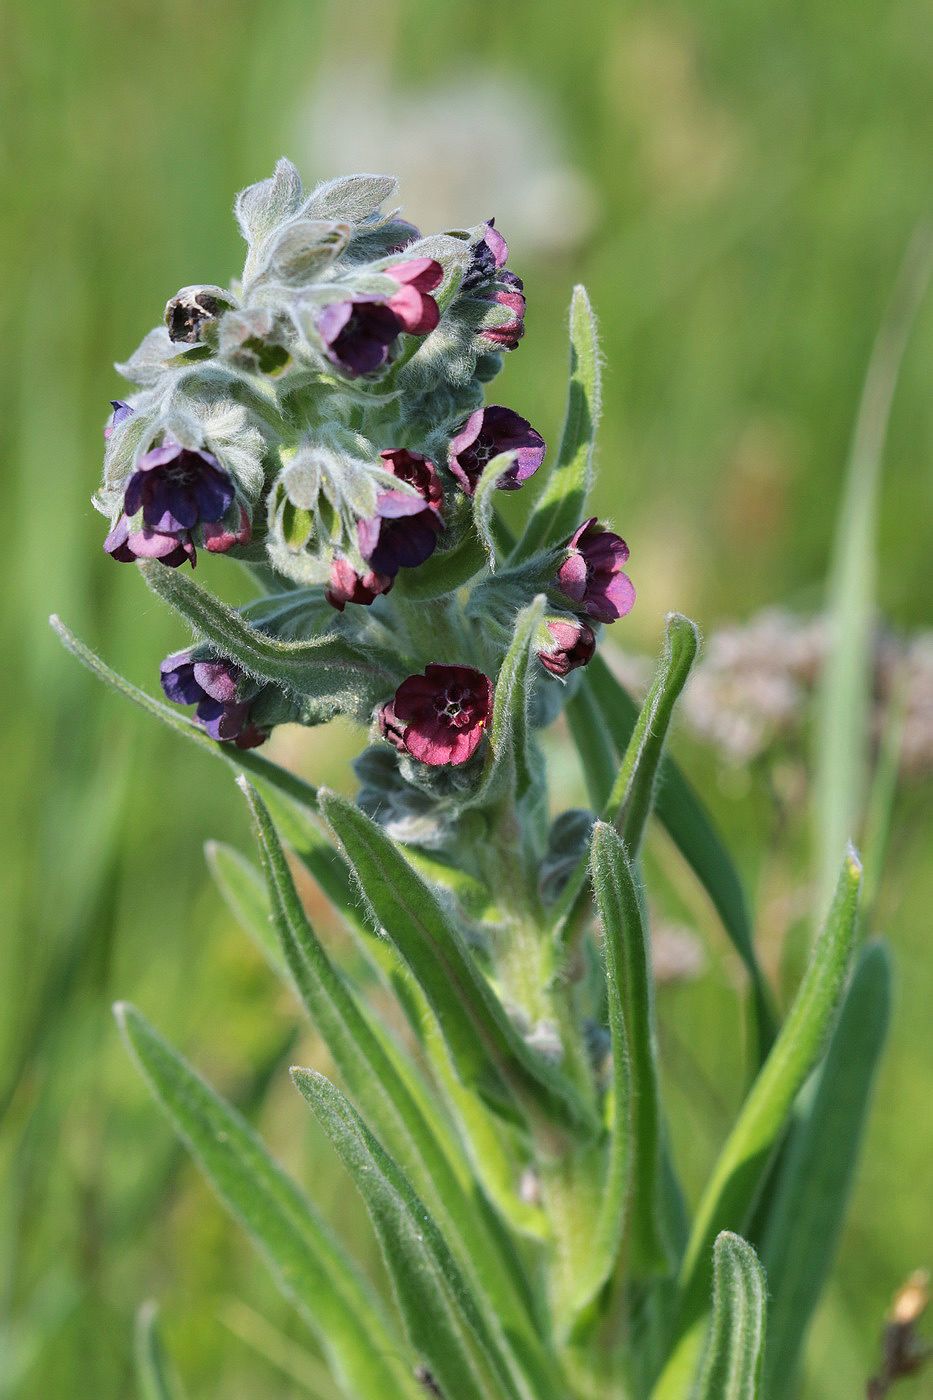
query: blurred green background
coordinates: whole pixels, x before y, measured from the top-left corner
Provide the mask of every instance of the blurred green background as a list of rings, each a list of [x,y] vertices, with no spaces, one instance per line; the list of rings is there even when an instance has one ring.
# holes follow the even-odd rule
[[[565,371],[565,313],[572,281],[586,281],[600,316],[606,365],[598,505],[628,537],[640,600],[623,639],[638,651],[654,649],[667,608],[686,610],[707,631],[773,602],[807,610],[820,606],[847,448],[870,347],[911,231],[930,206],[933,63],[928,0],[606,3],[275,0],[162,0],[5,0],[0,38],[4,369],[0,382],[0,468],[4,472],[3,930],[0,1029],[0,1396],[130,1396],[132,1312],[145,1296],[162,1301],[167,1335],[193,1397],[307,1396],[288,1345],[293,1325],[255,1259],[175,1145],[120,1048],[108,1006],[129,997],[245,1109],[372,1257],[356,1203],[287,1084],[283,1066],[296,1059],[327,1069],[320,1049],[212,889],[201,849],[211,835],[246,844],[246,822],[229,776],[102,689],[59,649],[45,623],[53,609],[131,679],[154,689],[158,659],[179,644],[179,629],[134,576],[101,554],[104,524],[92,509],[107,400],[120,391],[110,363],[130,352],[180,284],[227,281],[241,264],[231,198],[288,152],[310,181],[356,169],[398,170],[406,212],[418,222],[452,225],[497,214],[529,293],[528,334],[496,389],[552,438],[557,434]],[[809,1350],[807,1397],[856,1396],[872,1366],[885,1303],[909,1269],[933,1260],[930,1201],[933,958],[928,951],[933,813],[929,789],[913,783],[899,797],[878,922],[897,953],[897,1008],[852,1216]],[[701,1179],[739,1094],[740,1030],[732,963],[709,915],[696,911],[709,960],[699,981],[661,991],[662,1029],[682,1172],[692,1187]],[[926,303],[913,336],[894,407],[880,521],[880,608],[896,626],[930,625],[933,305]],[[792,806],[778,851],[768,800],[681,734],[677,748],[732,838],[758,907],[769,966],[803,914],[812,872],[804,807]],[[279,734],[275,751],[313,778],[349,788],[352,734]],[[577,778],[558,737],[553,758],[571,786]]]

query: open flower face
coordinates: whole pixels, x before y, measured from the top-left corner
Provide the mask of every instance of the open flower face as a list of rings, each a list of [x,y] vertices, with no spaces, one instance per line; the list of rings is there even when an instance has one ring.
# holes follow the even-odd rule
[[[448,463],[451,472],[467,495],[472,495],[487,463],[502,452],[515,451],[516,459],[498,482],[499,489],[516,490],[537,471],[546,454],[546,444],[541,436],[526,419],[504,406],[494,405],[475,410],[457,431],[450,444]]]
[[[489,677],[471,667],[428,664],[423,675],[408,677],[398,689],[392,702],[382,708],[379,726],[383,735],[394,747],[431,766],[464,764],[478,748],[492,713],[493,687]]]
[[[635,603],[635,591],[632,582],[622,570],[629,556],[628,546],[622,538],[600,525],[594,516],[580,525],[565,545],[569,554],[558,570],[557,584],[563,594],[597,622],[610,623],[626,615]]]

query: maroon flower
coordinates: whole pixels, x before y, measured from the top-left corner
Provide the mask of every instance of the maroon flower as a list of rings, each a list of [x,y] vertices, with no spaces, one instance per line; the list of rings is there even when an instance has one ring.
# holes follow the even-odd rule
[[[338,556],[332,561],[329,585],[325,592],[326,600],[341,613],[348,602],[364,605],[370,605],[378,595],[388,593],[394,582],[394,576],[379,573],[372,570],[360,575],[346,557]]]
[[[233,742],[241,749],[256,747],[268,739],[268,732],[251,722],[250,713],[255,696],[245,700],[237,698],[238,686],[243,674],[240,668],[228,658],[196,660],[192,648],[171,655],[162,662],[160,669],[161,684],[166,697],[173,703],[196,706],[195,720],[214,739],[223,742]]]
[[[241,503],[238,508],[239,520],[236,528],[232,528],[223,521],[206,523],[202,528],[203,547],[210,553],[226,553],[234,546],[248,544],[252,537],[252,526],[249,514]]]
[[[635,603],[635,591],[631,581],[622,569],[629,556],[628,546],[622,538],[600,525],[594,516],[580,525],[564,546],[569,553],[557,572],[557,585],[563,594],[581,607],[584,613],[598,622],[610,623],[626,615]]]
[[[516,451],[517,457],[511,466],[498,481],[499,489],[516,490],[540,467],[546,452],[546,444],[541,436],[526,419],[506,407],[493,405],[475,410],[457,431],[450,444],[448,462],[449,468],[467,495],[472,495],[487,462],[504,451]]]
[[[438,286],[443,277],[442,266],[433,259],[413,258],[385,269],[385,273],[399,285],[399,291],[388,297],[362,294],[329,304],[319,314],[316,323],[331,362],[352,377],[374,372],[386,363],[391,345],[402,331],[423,336],[437,325],[439,313],[436,303],[428,293]]]
[[[436,289],[443,279],[443,268],[436,260],[428,258],[413,258],[385,269],[385,273],[400,285],[400,290],[388,299],[387,304],[397,317],[402,329],[411,334],[425,335],[435,328],[439,320],[439,310],[435,301],[428,293]]]
[[[505,307],[512,313],[506,322],[496,325],[482,325],[479,331],[480,338],[495,350],[513,350],[524,334],[524,320],[526,305],[522,279],[505,267],[509,251],[506,241],[491,219],[486,223],[484,234],[473,248],[473,255],[460,290],[477,300],[493,303]]]
[[[470,667],[428,664],[423,675],[409,676],[399,687],[392,701],[382,707],[379,718],[380,732],[394,747],[431,766],[464,764],[478,748],[492,714],[493,686],[488,676]]]
[[[418,497],[392,490],[378,493],[376,516],[358,522],[358,541],[361,554],[377,573],[394,576],[400,567],[417,567],[433,553],[442,527],[443,489],[434,465],[423,456],[401,449],[392,449],[379,454],[388,470],[398,479],[414,487],[418,492]]]
[[[540,661],[550,674],[563,678],[573,670],[588,664],[595,652],[596,640],[593,630],[588,623],[579,619],[564,619],[556,618],[548,621],[546,625],[553,643],[539,649],[537,654]]]

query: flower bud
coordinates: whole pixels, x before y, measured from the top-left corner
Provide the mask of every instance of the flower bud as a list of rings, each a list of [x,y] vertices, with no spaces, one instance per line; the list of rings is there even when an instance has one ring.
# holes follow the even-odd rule
[[[356,571],[350,561],[342,556],[336,556],[332,562],[329,585],[325,592],[326,600],[341,613],[348,602],[369,606],[379,595],[389,592],[394,582],[394,575],[382,574],[372,570],[361,574]]]
[[[169,656],[161,663],[160,674],[162,688],[168,700],[181,705],[196,705],[195,721],[213,738],[221,742],[232,742],[242,749],[256,747],[268,739],[268,731],[253,723],[251,713],[259,689],[246,699],[241,695],[243,671],[228,658],[198,658],[197,650],[190,648]]]
[[[516,490],[537,471],[546,454],[545,441],[526,419],[506,407],[493,405],[475,410],[458,429],[450,443],[448,461],[449,469],[467,495],[472,495],[487,462],[505,451],[514,451],[516,455],[514,462],[499,480],[498,487],[504,490]]]
[[[428,664],[423,675],[409,676],[398,689],[392,701],[382,707],[379,716],[380,733],[393,747],[430,766],[465,764],[478,747],[492,715],[493,685],[487,676],[471,667]]]
[[[572,616],[561,616],[548,619],[542,628],[547,642],[537,650],[538,659],[550,674],[563,678],[575,669],[587,665],[594,655],[596,644],[595,632],[587,622]]]
[[[207,322],[215,320],[220,313],[233,305],[230,296],[219,287],[191,286],[182,289],[166,303],[164,318],[171,340],[176,343],[195,344],[201,341],[203,328]]]
[[[595,516],[580,525],[566,543],[567,556],[558,569],[556,582],[559,590],[589,617],[599,622],[610,623],[626,615],[635,603],[635,589],[622,567],[629,557],[629,550],[624,540],[598,523]]]

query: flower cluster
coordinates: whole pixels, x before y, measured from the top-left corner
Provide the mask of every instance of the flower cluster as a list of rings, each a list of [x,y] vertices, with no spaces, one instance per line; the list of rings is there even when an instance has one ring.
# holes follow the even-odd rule
[[[261,743],[284,717],[311,724],[340,711],[372,723],[374,739],[409,784],[425,783],[429,770],[464,770],[463,783],[481,783],[495,707],[496,679],[520,611],[543,594],[531,687],[547,689],[587,664],[596,650],[598,627],[624,617],[634,602],[624,541],[593,518],[540,543],[528,559],[491,561],[481,544],[494,513],[489,493],[520,491],[540,470],[548,452],[544,437],[517,408],[486,400],[486,386],[525,333],[526,298],[522,281],[508,266],[509,246],[492,218],[466,231],[427,236],[385,206],[395,182],[379,176],[353,176],[305,191],[293,166],[282,160],[271,178],[242,192],[234,207],[248,250],[242,277],[228,288],[190,285],[168,300],[164,321],[120,369],[136,391],[115,403],[105,433],[104,482],[95,503],[112,521],[103,548],[118,562],[154,561],[173,569],[198,563],[199,551],[236,558],[262,580],[267,604],[261,629],[268,648],[307,640],[311,655],[353,658],[305,687],[202,629],[198,644],[163,661],[160,681],[169,701],[194,708],[193,721],[215,739],[244,748]],[[556,711],[553,703],[531,705],[534,724]],[[419,811],[436,796],[429,784],[415,804]]]

